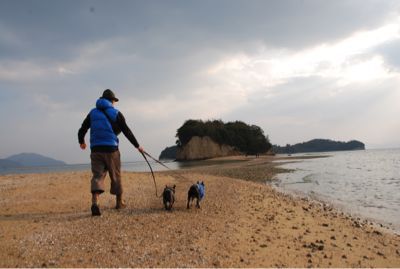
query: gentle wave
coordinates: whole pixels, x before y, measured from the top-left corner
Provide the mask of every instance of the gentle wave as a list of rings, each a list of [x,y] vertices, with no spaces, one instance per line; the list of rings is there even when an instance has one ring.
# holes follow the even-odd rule
[[[277,177],[278,181],[275,185],[282,190],[291,192],[300,193],[307,196],[317,196],[323,200],[337,205],[352,213],[358,214],[367,218],[373,219],[379,222],[388,224],[397,231],[400,231],[400,165],[400,149],[388,149],[384,150],[374,150],[339,152],[329,152],[330,157],[326,158],[322,158],[308,159],[297,162],[282,164],[282,167],[295,170],[295,172],[280,174]],[[322,155],[317,153],[314,155]]]

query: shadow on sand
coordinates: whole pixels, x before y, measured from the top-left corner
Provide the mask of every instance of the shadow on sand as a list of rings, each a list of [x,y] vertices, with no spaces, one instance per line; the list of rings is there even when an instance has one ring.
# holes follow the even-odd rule
[[[98,217],[92,217],[90,211],[70,212],[50,212],[32,213],[10,214],[6,214],[0,215],[0,221],[28,221],[39,222],[46,221],[44,222],[55,221],[73,221],[85,219],[96,218]],[[124,215],[127,216],[140,216],[156,214],[157,215],[162,214],[185,213],[189,213],[193,211],[200,211],[197,209],[186,210],[186,207],[174,207],[172,210],[168,211],[161,207],[139,208],[130,208],[119,210],[117,210],[112,207],[101,207],[102,216]]]

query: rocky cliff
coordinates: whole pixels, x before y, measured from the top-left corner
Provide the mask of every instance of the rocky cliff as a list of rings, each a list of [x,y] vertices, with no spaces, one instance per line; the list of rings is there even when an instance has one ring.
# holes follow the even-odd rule
[[[222,144],[221,145],[213,141],[210,137],[206,136],[203,137],[195,136],[190,139],[190,140],[187,144],[182,147],[178,149],[176,157],[177,160],[197,160],[211,158],[227,156],[237,155],[241,154],[231,146]]]

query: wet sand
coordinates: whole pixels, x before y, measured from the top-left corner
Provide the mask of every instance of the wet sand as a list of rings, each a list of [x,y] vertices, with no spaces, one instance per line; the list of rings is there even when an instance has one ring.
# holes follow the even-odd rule
[[[326,205],[281,194],[262,182],[273,177],[280,169],[270,162],[273,157],[264,157],[256,159],[249,158],[243,162],[189,169],[180,171],[181,177],[172,172],[156,173],[159,195],[164,184],[176,184],[176,202],[171,213],[163,209],[161,198],[156,198],[151,175],[147,173],[123,172],[123,178],[127,208],[119,211],[114,209],[115,201],[113,196],[106,192],[100,198],[102,217],[91,217],[90,213],[89,172],[73,172],[0,176],[0,267],[400,267],[400,236],[394,234],[344,214]],[[206,197],[201,203],[202,209],[186,209],[186,198],[188,187],[198,179],[206,183]]]

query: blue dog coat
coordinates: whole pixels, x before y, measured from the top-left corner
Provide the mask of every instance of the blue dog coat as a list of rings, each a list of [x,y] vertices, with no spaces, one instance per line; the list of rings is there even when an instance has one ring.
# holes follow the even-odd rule
[[[202,184],[198,183],[197,186],[199,191],[200,197],[201,200],[205,195],[205,186]]]

